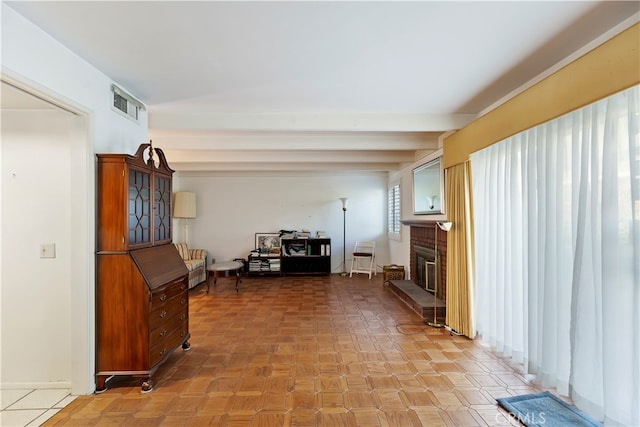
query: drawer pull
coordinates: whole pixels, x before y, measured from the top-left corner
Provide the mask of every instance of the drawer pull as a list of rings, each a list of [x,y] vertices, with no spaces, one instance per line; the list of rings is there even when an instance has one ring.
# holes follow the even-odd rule
[[[185,320],[186,316],[184,313],[180,316],[180,319],[181,321]]]
[[[183,282],[180,288],[181,290],[185,290],[186,288],[186,286]]]
[[[163,356],[165,354],[166,350],[166,348],[163,348],[159,353],[160,356]]]
[[[184,337],[186,334],[185,330],[184,332],[183,330],[180,335],[182,337]]]
[[[180,304],[183,305],[185,304],[187,300],[184,298],[182,300],[181,298]]]
[[[167,312],[163,310],[160,314],[160,318],[162,318],[166,317],[167,313]]]
[[[160,331],[159,337],[164,337],[166,335],[167,331],[165,328],[161,333]]]
[[[164,295],[161,295],[159,299],[161,300],[159,301],[165,301],[167,298],[166,294],[162,294]]]

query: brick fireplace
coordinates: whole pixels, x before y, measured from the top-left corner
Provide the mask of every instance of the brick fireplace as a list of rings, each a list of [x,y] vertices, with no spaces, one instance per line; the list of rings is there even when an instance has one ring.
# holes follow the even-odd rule
[[[422,270],[425,261],[419,259],[426,252],[422,249],[427,249],[427,253],[426,258],[429,258],[429,251],[433,254],[435,250],[435,240],[436,234],[435,230],[437,226],[436,222],[428,221],[403,221],[404,224],[410,226],[410,278],[418,286],[424,289],[426,284],[426,275],[424,270],[418,273],[418,269]],[[429,271],[439,271],[435,278],[433,274],[428,278],[435,281],[437,286],[437,295],[439,299],[446,300],[446,276],[447,254],[447,232],[438,229],[437,235],[438,241],[437,250],[439,254],[439,261],[434,268]],[[436,280],[439,275],[440,281]],[[416,246],[418,250],[416,255]]]

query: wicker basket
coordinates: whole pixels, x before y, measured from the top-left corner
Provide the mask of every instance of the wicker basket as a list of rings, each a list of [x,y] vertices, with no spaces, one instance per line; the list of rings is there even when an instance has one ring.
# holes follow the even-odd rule
[[[393,264],[387,266],[383,266],[383,285],[388,285],[390,280],[404,280],[405,275],[404,266],[401,266]]]

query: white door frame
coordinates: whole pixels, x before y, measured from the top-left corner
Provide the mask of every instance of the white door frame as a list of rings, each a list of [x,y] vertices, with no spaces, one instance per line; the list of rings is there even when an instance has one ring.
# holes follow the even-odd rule
[[[69,146],[71,154],[71,165],[70,208],[73,231],[69,236],[71,252],[70,274],[71,316],[70,334],[71,340],[71,393],[75,395],[88,394],[95,392],[95,255],[95,169],[93,131],[93,114],[89,109],[22,77],[2,68],[0,75],[0,80],[52,104],[75,115]]]

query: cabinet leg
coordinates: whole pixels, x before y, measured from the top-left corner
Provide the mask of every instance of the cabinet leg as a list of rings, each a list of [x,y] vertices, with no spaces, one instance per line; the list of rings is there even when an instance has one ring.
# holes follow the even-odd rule
[[[141,393],[148,393],[152,391],[155,384],[154,383],[151,379],[150,377],[143,381],[143,382],[141,386]]]
[[[106,383],[112,376],[99,375],[97,376],[96,377],[96,389],[95,393],[98,394],[103,392],[106,391]]]
[[[184,342],[182,345],[182,349],[183,351],[187,351],[190,350],[190,343],[188,342]]]

